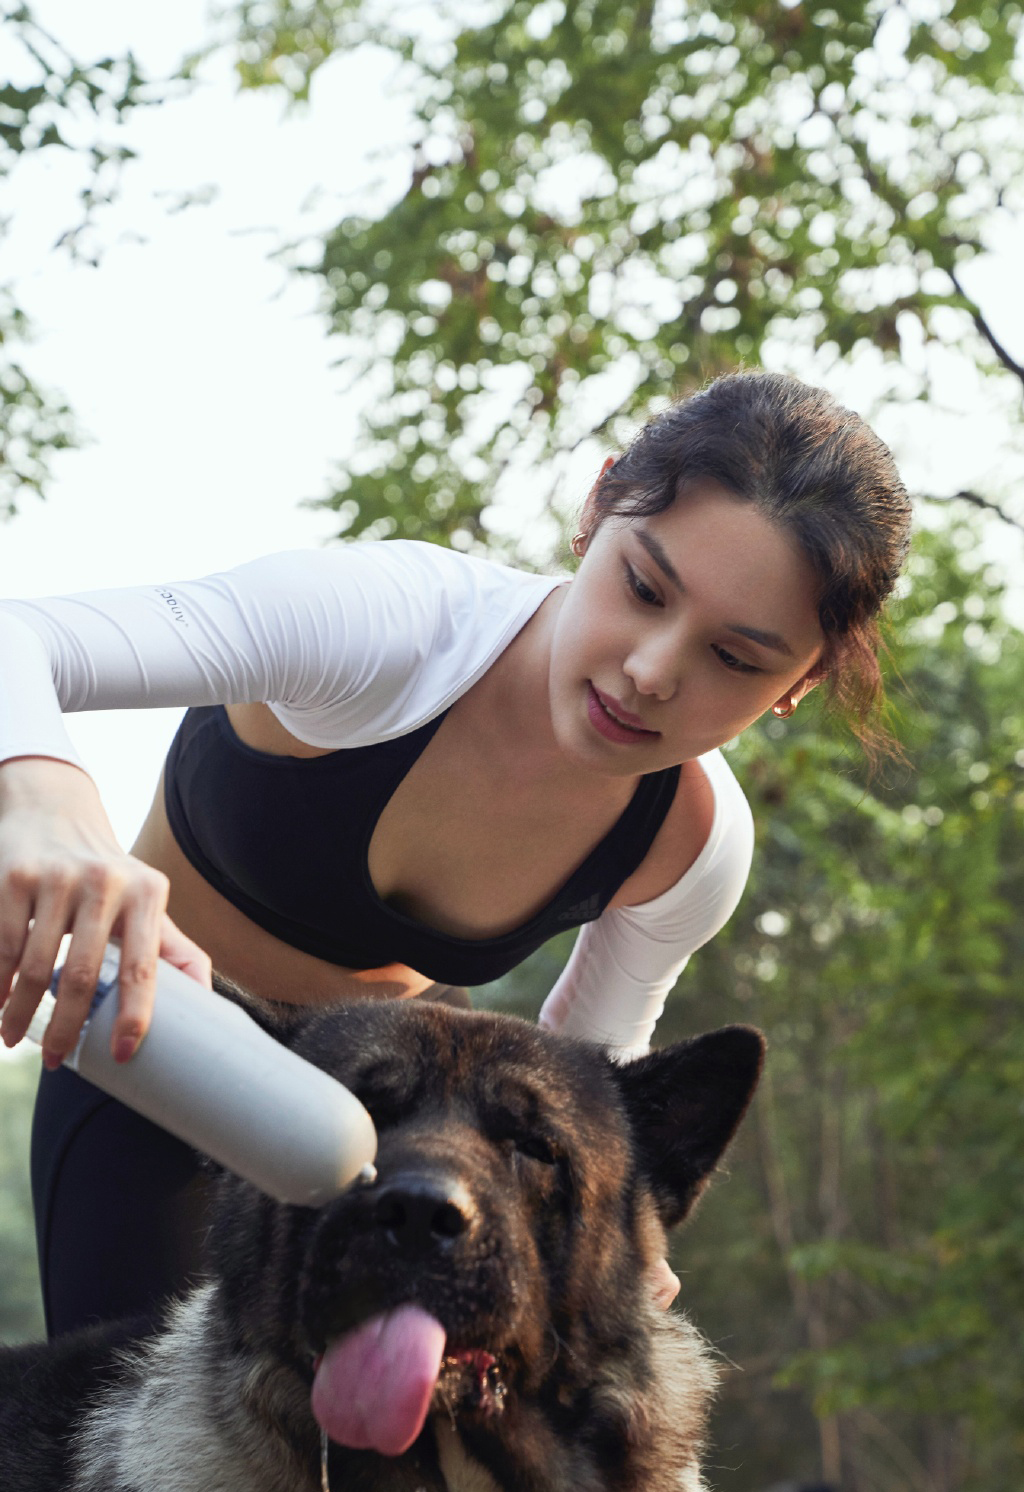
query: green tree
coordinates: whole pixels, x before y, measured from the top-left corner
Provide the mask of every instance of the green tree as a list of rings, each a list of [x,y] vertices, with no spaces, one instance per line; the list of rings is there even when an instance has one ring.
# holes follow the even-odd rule
[[[930,345],[958,349],[995,380],[993,396],[1011,402],[1024,375],[963,285],[963,269],[981,250],[993,214],[1020,210],[1022,117],[1016,62],[1022,7],[969,0],[836,0],[835,4],[784,4],[755,0],[508,0],[443,8],[414,35],[407,8],[342,0],[247,0],[231,15],[240,32],[239,71],[244,86],[277,85],[301,100],[317,70],[337,49],[374,44],[392,49],[413,102],[413,147],[406,190],[374,216],[347,215],[327,238],[317,265],[332,329],[363,388],[371,391],[356,457],[328,500],[348,535],[400,532],[463,545],[497,543],[488,520],[507,480],[547,458],[563,456],[597,428],[620,440],[630,417],[742,360],[825,370],[838,359],[879,357],[878,390],[901,400],[928,396]],[[547,463],[547,500],[558,510],[559,460]]]

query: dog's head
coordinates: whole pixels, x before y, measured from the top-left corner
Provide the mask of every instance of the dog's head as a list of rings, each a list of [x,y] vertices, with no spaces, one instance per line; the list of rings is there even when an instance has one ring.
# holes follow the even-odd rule
[[[642,1340],[652,1318],[643,1274],[664,1254],[665,1233],[689,1212],[737,1127],[757,1082],[764,1045],[758,1032],[734,1026],[618,1066],[592,1046],[548,1034],[518,1019],[429,1005],[352,1004],[299,1021],[288,1043],[351,1088],[369,1109],[379,1134],[376,1182],[356,1185],[319,1211],[278,1206],[230,1179],[212,1242],[230,1311],[247,1337],[272,1320],[277,1353],[308,1373],[315,1362],[312,1402],[316,1417],[335,1442],[397,1456],[416,1439],[429,1412],[443,1410],[475,1447],[500,1424],[542,1404],[573,1435],[592,1425],[595,1375],[620,1362],[641,1375],[649,1370]]]

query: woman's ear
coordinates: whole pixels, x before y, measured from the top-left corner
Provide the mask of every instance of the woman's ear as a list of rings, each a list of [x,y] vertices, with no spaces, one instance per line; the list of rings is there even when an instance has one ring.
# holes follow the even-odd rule
[[[573,542],[573,552],[581,555],[586,546],[586,541],[598,524],[598,513],[596,499],[603,478],[616,463],[616,458],[608,455],[603,462],[599,473],[585,501],[579,520],[579,532]],[[577,540],[581,541],[577,548]]]
[[[800,701],[826,677],[827,669],[823,663],[817,662],[771,706],[773,713],[779,718],[786,718],[793,714]]]
[[[826,677],[826,668],[817,662],[807,671],[790,692],[796,704],[800,701]]]

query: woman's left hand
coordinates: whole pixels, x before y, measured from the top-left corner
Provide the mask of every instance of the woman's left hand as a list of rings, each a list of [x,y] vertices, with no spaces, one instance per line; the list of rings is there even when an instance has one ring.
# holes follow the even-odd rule
[[[662,1259],[648,1273],[648,1281],[656,1308],[666,1311],[675,1299],[681,1287],[679,1279],[671,1269],[666,1259]]]

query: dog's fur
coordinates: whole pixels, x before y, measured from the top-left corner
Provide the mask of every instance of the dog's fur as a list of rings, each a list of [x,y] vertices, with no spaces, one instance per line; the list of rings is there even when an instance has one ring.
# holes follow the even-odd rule
[[[209,1281],[172,1306],[161,1330],[137,1333],[125,1324],[81,1333],[52,1344],[0,1351],[0,1486],[9,1492],[311,1492],[320,1487],[320,1439],[310,1406],[314,1359],[329,1343],[371,1316],[412,1301],[446,1329],[446,1355],[424,1430],[409,1450],[393,1458],[330,1444],[328,1477],[335,1492],[700,1492],[699,1453],[715,1371],[698,1334],[681,1313],[654,1309],[645,1275],[664,1254],[667,1233],[691,1208],[746,1109],[761,1064],[762,1038],[749,1028],[732,1027],[618,1067],[596,1048],[548,1034],[509,1016],[365,1002],[294,1020],[284,1038],[355,1090],[373,1114],[380,1138],[377,1185],[354,1187],[320,1210],[278,1205],[231,1175],[221,1177],[209,1236]],[[404,1238],[380,1198],[388,1187],[434,1197],[454,1226]]]

